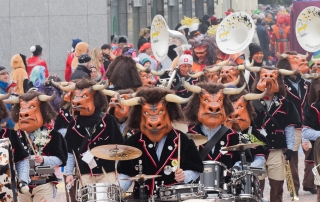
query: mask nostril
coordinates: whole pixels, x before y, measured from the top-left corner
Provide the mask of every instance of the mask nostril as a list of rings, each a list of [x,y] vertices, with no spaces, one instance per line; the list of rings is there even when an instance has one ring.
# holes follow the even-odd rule
[[[150,125],[148,126],[152,128],[152,125],[151,124],[147,124]]]
[[[213,110],[210,106],[209,111],[212,112],[213,112]]]
[[[220,110],[220,108],[218,108],[217,107],[216,112],[219,112]]]
[[[157,126],[157,127],[161,126],[161,124],[160,122]]]
[[[26,114],[25,113],[25,117],[28,117],[30,115]]]

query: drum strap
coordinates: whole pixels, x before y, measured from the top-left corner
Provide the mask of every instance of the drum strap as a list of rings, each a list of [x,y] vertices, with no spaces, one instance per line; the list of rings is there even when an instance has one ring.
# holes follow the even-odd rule
[[[204,161],[206,157],[215,145],[225,133],[228,129],[227,127],[222,125],[221,127],[209,141],[208,141],[203,150],[201,150],[200,154],[202,161]]]

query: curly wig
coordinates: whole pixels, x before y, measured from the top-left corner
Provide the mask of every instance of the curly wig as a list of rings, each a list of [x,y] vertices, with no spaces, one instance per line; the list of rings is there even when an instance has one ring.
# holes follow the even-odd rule
[[[279,87],[279,92],[275,93],[276,95],[281,97],[281,96],[285,97],[286,95],[286,91],[283,79],[283,77],[279,72],[277,79],[277,80]],[[257,85],[260,79],[260,74],[261,73],[257,72],[255,78],[255,79],[252,85],[252,92],[255,93],[262,93],[261,91],[257,89]],[[261,67],[269,70],[275,70],[278,68],[268,66],[265,66]]]
[[[3,102],[4,101],[0,100],[0,122],[5,119],[8,118],[9,115],[8,110],[6,106]]]
[[[199,123],[198,118],[198,113],[200,105],[200,101],[201,93],[199,94],[193,93],[193,95],[186,108],[184,112],[187,119],[187,120],[191,122],[189,123],[195,125]],[[213,83],[201,82],[197,84],[197,85],[211,94],[215,94],[219,92],[220,90],[225,88],[223,84]],[[226,116],[229,116],[234,110],[231,102],[228,96],[224,96],[223,104],[225,110]]]
[[[101,91],[96,91],[95,95],[94,96],[94,103],[95,107],[104,111],[107,109],[108,106],[108,102],[106,94],[105,96]],[[87,78],[83,78],[83,79],[77,81],[76,84],[76,89],[82,90],[86,88],[89,88],[98,83],[94,82],[96,81],[85,79]]]
[[[215,64],[216,60],[216,53],[213,38],[207,35],[200,35],[196,37],[193,44],[193,49],[194,50],[194,48],[199,47],[206,46],[206,50],[207,54],[206,60],[203,62],[208,65],[212,65]],[[195,55],[194,51],[193,52],[193,61],[199,63],[198,57]]]
[[[43,118],[43,120],[45,124],[49,123],[56,118],[57,114],[54,110],[52,106],[51,107],[50,102],[40,102],[40,111]],[[42,95],[44,94],[36,91],[28,91],[28,92],[19,96],[19,98],[20,100],[29,101],[40,95]],[[19,121],[20,103],[14,105],[10,114],[11,114],[12,120],[17,123]]]
[[[292,68],[288,60],[289,59],[283,58],[280,57],[280,58],[277,63],[276,66],[276,68],[281,69],[292,70]],[[290,55],[296,55],[299,54],[295,51],[286,51],[285,54]]]
[[[151,88],[146,88],[144,87],[138,90],[136,97],[141,97],[144,101],[144,103],[152,104],[156,104],[160,102],[160,101],[164,99],[165,95],[170,94],[174,94],[174,92],[170,90],[162,88],[155,87]],[[127,127],[131,129],[139,129],[140,127],[141,116],[142,106],[140,105],[136,105],[131,108],[127,122]],[[171,102],[166,103],[166,109],[169,115],[171,121],[175,121],[184,120],[184,118],[182,110],[179,104]]]
[[[136,88],[138,88],[142,86],[142,82],[136,67],[136,63],[131,57],[125,56],[118,56],[110,65],[106,73],[106,77],[108,78],[111,83],[119,89]]]
[[[247,101],[247,109],[251,122],[253,122],[257,115],[251,101]],[[241,96],[246,94],[249,93],[245,90],[244,89],[241,93],[234,95],[230,95],[228,96],[230,100],[232,103],[238,101]]]

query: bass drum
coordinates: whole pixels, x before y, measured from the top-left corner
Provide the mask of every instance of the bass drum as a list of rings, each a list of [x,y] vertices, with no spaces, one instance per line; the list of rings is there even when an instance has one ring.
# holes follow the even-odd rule
[[[78,201],[81,202],[95,202],[100,201],[113,202],[117,202],[121,201],[121,188],[118,186],[114,184],[106,183],[97,183],[95,184],[90,184],[81,188],[78,192],[78,197],[79,195]]]

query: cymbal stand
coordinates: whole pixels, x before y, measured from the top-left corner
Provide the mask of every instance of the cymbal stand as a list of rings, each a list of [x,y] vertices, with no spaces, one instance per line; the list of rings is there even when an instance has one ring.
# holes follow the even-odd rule
[[[246,150],[242,149],[239,151],[240,153],[241,166],[242,170],[246,170],[248,169],[247,166],[245,151]],[[242,141],[243,139],[242,135],[240,133],[239,135],[239,144],[243,144],[244,142]]]
[[[138,178],[139,188],[140,198],[140,202],[148,202],[148,197],[145,192],[145,180],[144,178],[140,178],[139,180]],[[142,175],[142,160],[139,160],[139,164],[138,167],[139,171],[139,175]]]

